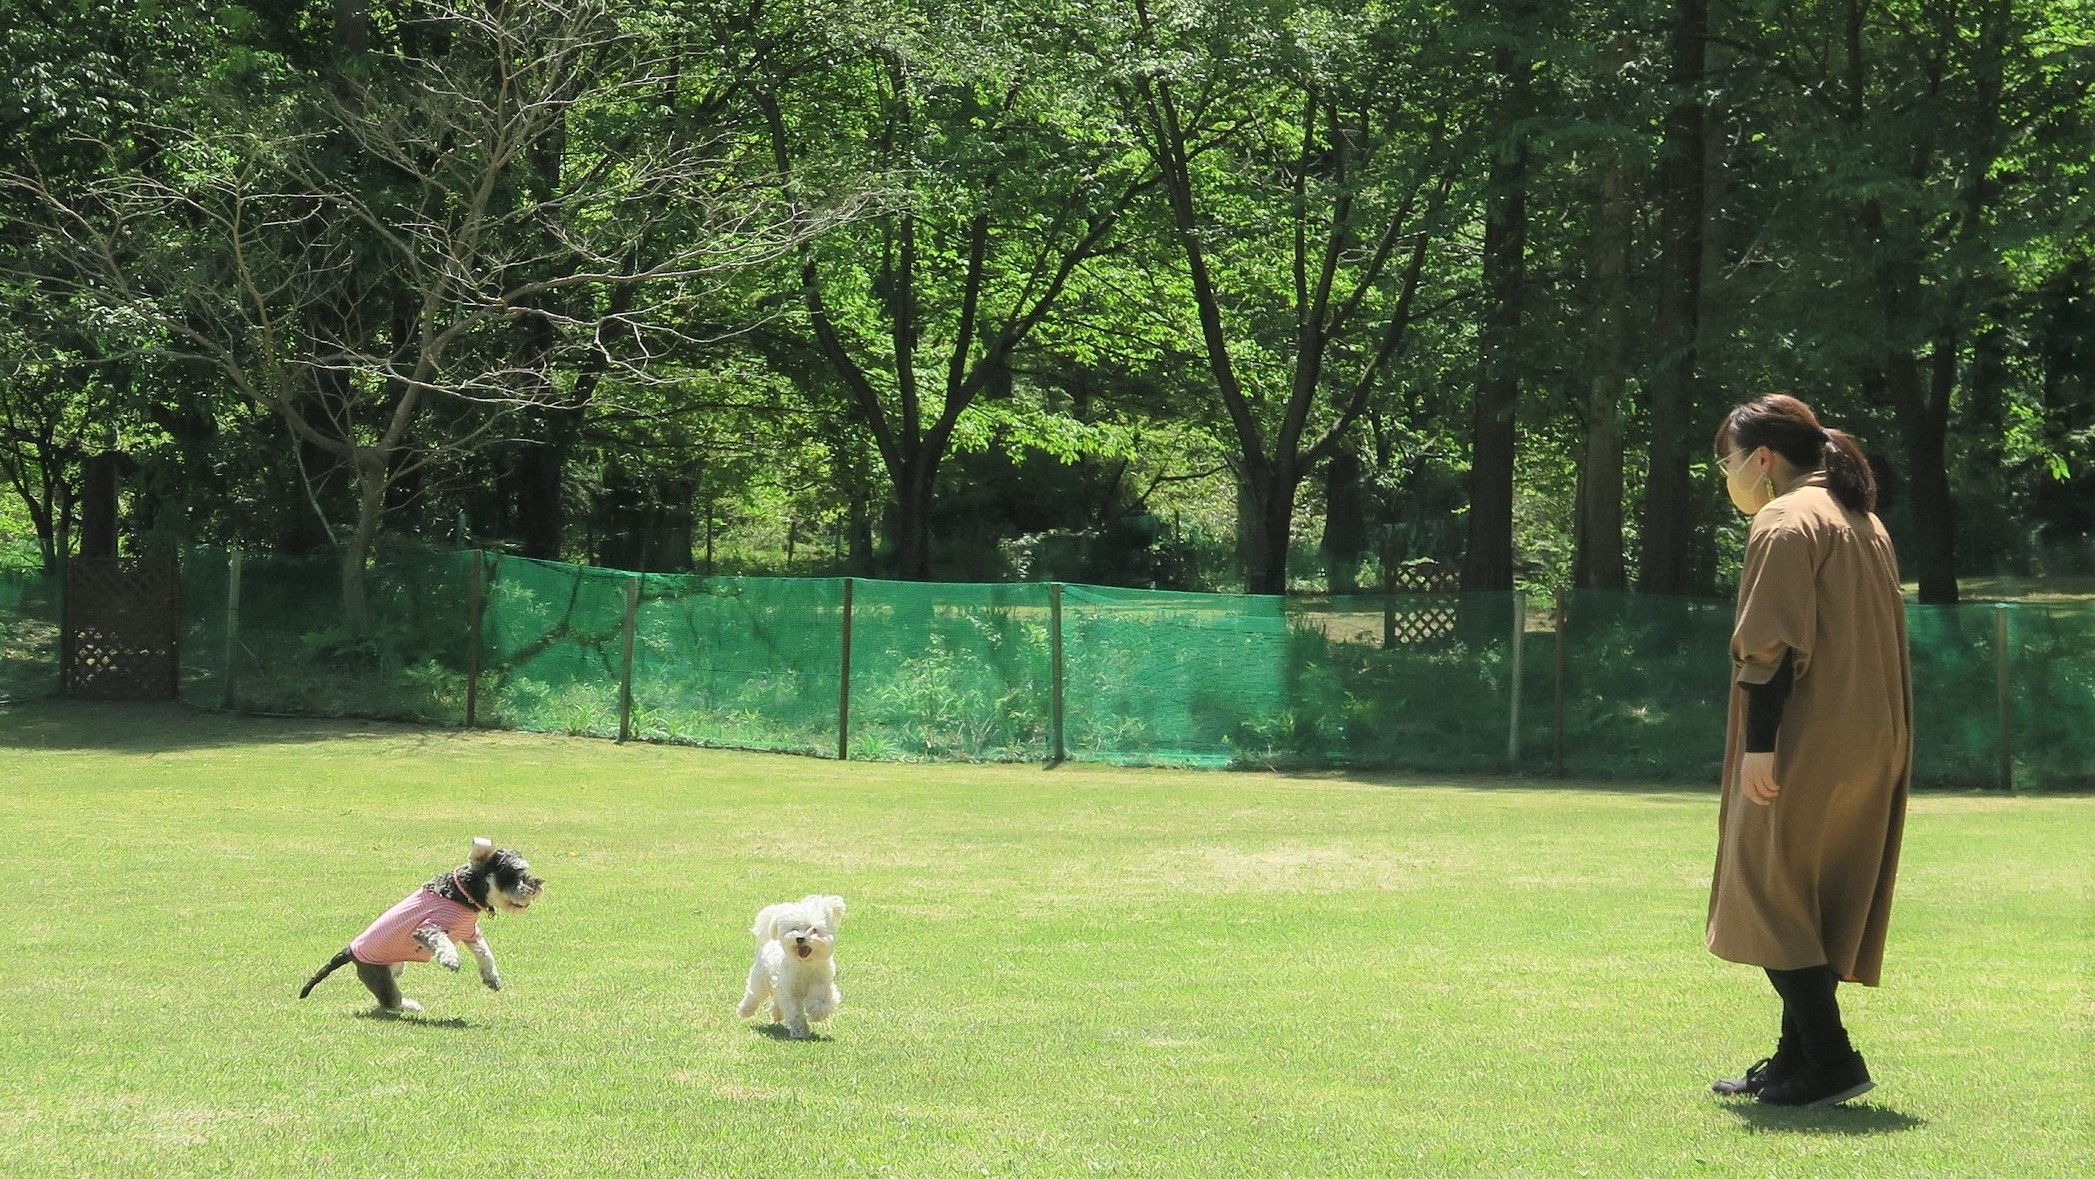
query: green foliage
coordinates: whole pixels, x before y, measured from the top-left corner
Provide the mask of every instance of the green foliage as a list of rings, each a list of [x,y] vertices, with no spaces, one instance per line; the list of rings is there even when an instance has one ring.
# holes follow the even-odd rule
[[[57,578],[23,569],[0,568],[0,701],[33,699],[57,692],[60,632]]]
[[[1669,66],[1672,4],[1462,6],[1435,0],[793,3],[191,4],[62,0],[19,7],[0,53],[0,149],[0,472],[27,519],[0,512],[0,540],[77,533],[83,460],[112,447],[128,456],[121,523],[126,550],[200,542],[303,553],[359,543],[359,525],[432,541],[456,536],[545,555],[630,560],[633,517],[713,521],[713,571],[1007,575],[999,544],[1048,548],[1136,517],[1182,518],[1239,559],[1280,538],[1240,536],[1270,503],[1260,529],[1318,536],[1321,464],[1343,449],[1361,460],[1368,561],[1460,560],[1485,302],[1478,242],[1492,160],[1524,144],[1524,278],[1506,359],[1520,379],[1515,542],[1523,584],[1554,589],[1572,580],[1572,508],[1598,403],[1618,422],[1624,503],[1641,502],[1662,268],[1656,160],[1677,91]],[[2095,255],[2095,14],[2066,0],[1747,3],[1713,9],[1703,100],[1711,136],[1692,435],[1733,402],[1776,388],[1804,395],[1886,464],[1885,516],[1905,552],[1946,524],[1913,509],[1913,489],[1938,466],[1953,491],[1962,572],[2064,570],[2095,560],[2089,268]],[[1116,472],[1125,494],[1081,520],[986,520],[980,504],[1056,497],[1072,472]],[[1715,497],[1694,507],[1696,582],[1720,594],[1733,541]],[[996,496],[994,456],[1049,456]],[[661,529],[653,548],[704,550],[704,527]],[[1158,584],[1284,584],[1206,570]],[[1917,436],[1938,417],[1949,443],[1939,458]],[[502,109],[521,119],[499,135],[475,120]],[[1641,523],[1621,523],[1633,573]]]

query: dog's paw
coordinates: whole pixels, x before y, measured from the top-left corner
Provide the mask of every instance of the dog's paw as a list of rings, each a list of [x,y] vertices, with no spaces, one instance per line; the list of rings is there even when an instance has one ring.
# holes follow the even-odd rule
[[[454,949],[445,948],[439,950],[434,957],[436,962],[449,971],[456,972],[462,968],[462,961]]]
[[[810,1030],[804,1025],[788,1026],[788,1039],[793,1040],[807,1040],[811,1038]]]
[[[422,1013],[425,1009],[420,1003],[414,1000],[403,998],[396,1010],[403,1013]]]
[[[501,978],[496,975],[484,975],[482,980],[488,989],[499,992],[502,988]]]

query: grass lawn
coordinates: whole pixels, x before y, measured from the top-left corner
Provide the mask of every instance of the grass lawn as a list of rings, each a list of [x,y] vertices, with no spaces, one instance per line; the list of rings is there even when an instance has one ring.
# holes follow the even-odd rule
[[[1850,1023],[1881,1088],[1850,1108],[1788,1113],[1715,1098],[1704,1087],[1770,1046],[1776,1007],[1759,973],[1710,958],[1700,946],[1716,804],[1712,791],[1040,767],[866,765],[518,735],[220,717],[165,708],[37,704],[0,713],[0,1176],[1182,1176],[2061,1176],[2086,1174],[2092,1139],[2091,798],[1923,794],[1913,804],[1884,989],[1843,988]],[[346,969],[300,1003],[298,985],[372,918],[434,872],[458,864],[475,833],[523,850],[550,885],[530,914],[485,919],[507,986],[499,995],[432,965],[410,966],[403,986],[427,1016],[383,1019]],[[816,1042],[790,1043],[735,1019],[756,908],[818,890],[849,898],[839,951],[844,1007]]]
[[[2095,576],[2077,575],[2055,575],[2041,578],[1995,577],[1963,577],[1959,579],[1960,599],[1967,602],[2024,602],[2038,605],[2095,602]],[[1917,582],[1906,582],[1903,586],[1910,600],[1917,595]]]

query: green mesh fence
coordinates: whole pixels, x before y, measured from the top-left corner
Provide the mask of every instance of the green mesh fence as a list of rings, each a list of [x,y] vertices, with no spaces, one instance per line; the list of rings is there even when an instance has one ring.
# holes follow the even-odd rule
[[[1560,626],[1552,604],[1508,594],[1272,598],[1026,584],[986,585],[645,575],[473,553],[386,557],[366,573],[366,626],[348,626],[335,560],[246,556],[199,550],[184,555],[182,698],[206,706],[305,714],[370,716],[480,725],[862,758],[1092,761],[1175,765],[1319,767],[1566,775],[1583,779],[1715,782],[1722,752],[1732,603],[1585,591],[1566,595]],[[1932,786],[2034,789],[2095,788],[2095,603],[1908,608],[1916,686],[1916,782]],[[50,694],[57,685],[59,598],[52,578],[0,574],[0,699]]]
[[[2000,724],[1993,635],[1996,610],[1985,608],[1908,605],[1907,617],[1914,682],[1914,779],[1923,784],[1999,785]]]
[[[49,575],[0,570],[0,701],[41,697],[55,693],[59,686],[60,597],[58,579]]]
[[[239,703],[227,690],[237,689],[240,670],[251,661],[239,646],[239,619],[229,616],[232,554],[222,551],[191,549],[180,554],[181,603],[180,668],[177,691],[182,701],[206,706],[231,707]],[[242,565],[253,565],[258,558],[242,555]],[[229,634],[235,641],[231,647],[227,641]]]
[[[2095,789],[2095,605],[2076,606],[2015,606],[2003,611],[2007,653],[2005,667],[2012,708],[2012,722],[2009,728],[2014,786],[2038,789]]]
[[[1061,594],[1065,655],[1065,734],[1070,756],[1083,760],[1191,765],[1400,766],[1427,769],[1505,769],[1513,715],[1511,653],[1518,619],[1512,594],[1446,595],[1415,600],[1373,596],[1308,599],[1226,596],[1069,586]],[[1523,683],[1535,682],[1524,661]]]
[[[1730,677],[1729,645],[1734,605],[1729,601],[1662,597],[1603,591],[1576,591],[1564,595],[1563,765],[1569,776],[1717,781],[1721,768]]]
[[[1258,733],[1280,723],[1287,706],[1288,626],[1281,599],[1069,586],[1061,594],[1064,664],[1065,750],[1072,759],[1128,763],[1223,765],[1269,742]]]
[[[1253,761],[1366,768],[1397,766],[1426,770],[1505,771],[1531,751],[1531,721],[1548,697],[1535,697],[1538,650],[1528,639],[1525,597],[1508,593],[1422,596],[1366,595],[1287,603],[1288,639],[1285,707],[1277,719],[1256,732],[1270,741],[1265,752],[1247,749]],[[1525,740],[1513,740],[1516,719]],[[1516,657],[1522,668],[1516,693]]]
[[[1966,605],[1907,606],[1914,685],[1914,780],[1919,786],[2066,789],[2095,787],[2095,605]],[[1573,776],[1715,781],[1721,771],[1732,603],[1583,591],[1568,595],[1566,608],[1565,769]]]
[[[838,740],[843,582],[839,579],[710,578],[645,575],[636,614],[632,696],[632,731],[645,739],[835,756]]]
[[[1042,584],[937,584],[853,579],[849,754],[873,758],[1040,760],[1050,755],[1051,672],[1049,587]]]
[[[235,598],[232,559],[226,552],[194,550],[183,556],[182,699],[199,705],[302,715],[354,716],[459,724],[464,719],[464,660],[468,641],[469,555],[397,556],[375,564],[363,578],[368,625],[354,628],[346,621],[341,566],[333,557],[242,556]]]
[[[618,736],[627,586],[633,574],[511,557],[487,557],[483,566],[482,668],[476,719],[495,726],[599,736]]]

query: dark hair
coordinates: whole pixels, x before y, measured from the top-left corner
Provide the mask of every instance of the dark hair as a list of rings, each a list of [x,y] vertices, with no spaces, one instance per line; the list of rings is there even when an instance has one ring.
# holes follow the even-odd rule
[[[1802,400],[1783,394],[1769,394],[1739,406],[1728,415],[1715,436],[1716,452],[1720,458],[1735,450],[1750,450],[1764,445],[1802,471],[1825,469],[1831,493],[1846,507],[1857,512],[1874,512],[1876,503],[1876,480],[1858,443],[1841,431],[1822,427],[1814,412]]]

